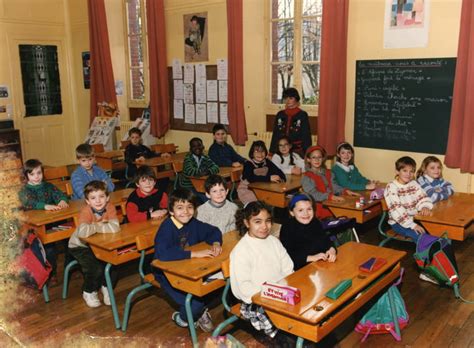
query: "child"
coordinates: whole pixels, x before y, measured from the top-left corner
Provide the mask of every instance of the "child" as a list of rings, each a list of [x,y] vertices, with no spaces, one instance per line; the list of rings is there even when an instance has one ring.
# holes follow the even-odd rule
[[[190,151],[185,157],[183,165],[183,175],[179,175],[179,184],[181,188],[189,189],[197,194],[189,177],[194,176],[199,177],[213,174],[217,174],[219,171],[219,167],[207,156],[203,154],[204,146],[201,139],[196,137],[191,139],[189,143],[190,147]],[[206,200],[204,195],[198,195],[203,202]]]
[[[103,181],[94,180],[85,185],[84,191],[84,195],[87,205],[80,211],[77,228],[70,238],[69,243],[69,251],[76,259],[80,265],[84,276],[83,291],[83,298],[88,307],[97,307],[101,305],[98,295],[99,287],[102,293],[104,304],[111,305],[104,275],[104,263],[97,259],[91,249],[80,240],[98,233],[117,233],[120,229],[115,207],[109,201],[109,196],[106,185]],[[111,271],[112,283],[116,283],[116,272]]]
[[[398,159],[395,164],[396,172],[396,178],[392,182],[388,184],[385,190],[384,195],[389,211],[389,218],[388,222],[396,233],[412,239],[416,242],[420,234],[425,232],[423,227],[414,222],[414,217],[416,214],[425,215],[429,215],[433,205],[430,199],[419,185],[414,179],[414,175],[416,167],[416,162],[410,157],[405,156]]]
[[[23,207],[26,210],[49,210],[54,211],[63,209],[68,207],[68,198],[62,191],[52,184],[46,181],[43,181],[43,172],[42,163],[36,159],[30,159],[25,162],[23,170],[24,175],[27,180],[26,185],[19,191],[19,197]],[[55,243],[50,243],[45,245],[46,258],[52,267],[50,282],[50,286],[57,285],[56,271],[57,273],[56,250]]]
[[[148,158],[156,157],[160,155],[154,152],[146,146],[142,144],[142,139],[141,137],[142,133],[140,129],[135,126],[128,131],[130,143],[127,146],[125,150],[125,161],[127,164],[127,178],[134,178],[136,174],[137,168],[135,161],[142,161]]]
[[[209,151],[209,157],[220,167],[240,167],[246,160],[238,154],[233,148],[233,147],[226,142],[227,134],[226,127],[222,124],[216,124],[213,128],[214,143],[210,146]]]
[[[235,220],[235,214],[238,209],[237,205],[231,202],[226,199],[228,192],[224,179],[218,175],[210,175],[205,182],[206,195],[209,200],[197,208],[197,219],[210,224],[219,228],[222,233],[223,234],[236,229]]]
[[[95,180],[102,181],[106,184],[108,192],[112,192],[114,189],[114,185],[109,177],[103,169],[94,164],[95,160],[94,152],[92,148],[89,144],[80,144],[76,149],[76,156],[79,166],[71,175],[71,180],[73,191],[72,199],[75,200],[84,198],[84,187],[90,182]]]
[[[437,157],[433,156],[427,156],[423,161],[420,168],[417,172],[417,181],[425,192],[430,198],[433,203],[443,200],[448,199],[454,192],[453,186],[450,182],[446,181],[442,178],[442,172],[443,166],[441,162]]]
[[[305,156],[307,165],[307,169],[301,181],[303,191],[310,195],[316,202],[316,218],[321,219],[328,218],[333,216],[329,209],[323,207],[322,202],[326,200],[332,200],[338,202],[344,202],[344,198],[339,195],[345,194],[358,196],[358,194],[343,188],[336,183],[333,172],[325,168],[326,152],[321,146],[312,146],[307,151]]]
[[[155,187],[156,179],[154,172],[149,166],[140,166],[137,171],[135,178],[136,190],[132,192],[128,198],[126,205],[126,215],[128,222],[134,222],[145,221],[149,219],[159,219],[167,214],[167,210],[168,198],[166,192],[160,190]]]
[[[286,249],[294,264],[295,271],[301,268],[310,262],[314,262],[319,260],[335,262],[336,258],[336,250],[329,238],[323,229],[320,222],[314,216],[313,202],[309,196],[305,194],[297,194],[291,200],[289,204],[290,215],[294,217],[282,225],[280,233],[280,240],[282,244]]]
[[[240,311],[244,319],[249,320],[253,327],[258,330],[263,330],[266,335],[274,338],[278,331],[273,325],[267,316],[263,308],[252,304],[252,296],[261,291],[261,285],[265,282],[277,282],[293,272],[293,262],[285,249],[279,240],[270,234],[272,219],[269,209],[262,203],[257,201],[249,204],[237,213],[236,218],[237,228],[243,236],[230,254],[230,274],[231,290],[235,297],[242,301]]]
[[[348,142],[342,142],[337,146],[336,153],[336,162],[332,169],[332,171],[338,184],[343,187],[352,190],[372,190],[376,188],[376,182],[368,179],[361,175],[354,163],[354,149]]]
[[[289,139],[294,151],[303,157],[306,149],[310,147],[312,143],[308,114],[299,108],[300,97],[298,91],[294,88],[288,88],[283,91],[282,98],[286,105],[285,109],[278,112],[276,116],[273,128],[273,132],[270,149],[270,153],[276,153],[278,149],[278,140],[283,136],[288,136]]]
[[[249,151],[249,156],[250,160],[245,161],[241,181],[238,187],[238,196],[244,205],[250,202],[258,201],[253,191],[248,188],[248,183],[259,182],[275,182],[277,183],[286,181],[286,175],[271,161],[266,159],[268,152],[264,142],[262,141],[254,141]]]
[[[287,136],[283,136],[278,143],[278,149],[274,154],[272,158],[272,162],[286,174],[300,175],[304,172],[305,168],[305,164],[303,159],[297,153],[293,152],[292,147]]]
[[[169,212],[171,216],[162,223],[155,237],[155,251],[154,258],[163,261],[170,261],[194,258],[212,257],[217,256],[221,253],[222,235],[218,228],[205,223],[193,218],[196,207],[196,197],[190,190],[182,189],[177,189],[170,195],[169,202]],[[168,280],[161,270],[155,269],[155,277],[165,291],[175,302],[179,304],[179,312],[173,312],[172,319],[179,327],[188,327],[188,323],[186,318],[185,303],[186,293],[173,288]],[[204,332],[210,332],[213,327],[211,317],[202,300],[194,297],[191,303],[191,308],[194,319]],[[199,251],[186,251],[185,247],[192,246],[201,242],[205,242],[213,247]]]

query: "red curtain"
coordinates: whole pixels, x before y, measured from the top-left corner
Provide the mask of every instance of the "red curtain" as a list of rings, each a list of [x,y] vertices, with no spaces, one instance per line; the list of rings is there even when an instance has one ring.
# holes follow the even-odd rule
[[[164,8],[164,4],[163,0],[146,0],[146,6],[148,38],[150,85],[151,132],[151,134],[157,137],[163,137],[170,127],[169,114],[169,102],[168,79],[167,65],[166,44],[166,32]]]
[[[472,97],[474,94],[474,65],[472,59],[474,52],[474,6],[472,1],[463,1],[462,5],[460,30],[456,68],[451,115],[445,164],[450,167],[460,168],[464,172],[474,173],[474,100]]]
[[[318,144],[324,147],[328,154],[335,154],[337,144],[345,139],[345,133],[346,85],[347,36],[348,26],[348,16],[349,0],[323,0],[322,33],[320,68],[319,110],[317,119],[318,125]]]
[[[117,105],[117,102],[110,50],[106,13],[104,0],[88,0],[89,28],[90,50],[91,81],[90,86],[90,114],[91,122],[98,113],[97,103],[105,101]]]
[[[229,131],[235,144],[240,145],[245,145],[246,140],[248,139],[247,134],[245,113],[244,108],[243,54],[243,0],[227,0],[228,45],[228,109]]]

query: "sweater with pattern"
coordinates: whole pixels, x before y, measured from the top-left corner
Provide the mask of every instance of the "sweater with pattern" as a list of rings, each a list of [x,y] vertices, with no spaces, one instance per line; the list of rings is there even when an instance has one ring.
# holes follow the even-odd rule
[[[238,209],[236,204],[227,200],[225,201],[223,205],[219,206],[214,205],[209,199],[208,201],[197,208],[197,219],[201,221],[212,225],[218,227],[220,231],[224,234],[230,231],[236,230],[235,218],[235,214]]]
[[[426,193],[430,198],[433,203],[435,203],[439,201],[448,199],[454,192],[452,184],[442,178],[434,179],[426,175],[421,175],[417,180],[421,187]]]
[[[21,202],[24,209],[29,210],[41,210],[45,208],[45,205],[57,205],[61,201],[67,202],[68,200],[67,196],[59,189],[55,186],[49,182],[43,181],[39,185],[35,185],[27,184],[23,187],[19,193],[19,197]]]
[[[207,175],[216,174],[219,172],[219,167],[206,155],[202,155],[198,164],[192,153],[188,153],[184,159],[183,166],[183,170],[178,179],[179,186],[183,188],[192,189],[193,185],[189,177],[193,176],[198,177]]]

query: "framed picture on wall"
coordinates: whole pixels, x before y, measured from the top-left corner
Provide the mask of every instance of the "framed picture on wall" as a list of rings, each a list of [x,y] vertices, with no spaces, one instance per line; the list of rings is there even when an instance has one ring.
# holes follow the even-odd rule
[[[87,51],[86,52],[82,52],[82,68],[83,72],[84,88],[86,89],[90,89],[90,53],[91,52]]]
[[[209,60],[208,48],[207,17],[207,12],[203,12],[199,13],[189,14],[183,16],[184,36],[185,62],[200,62]]]

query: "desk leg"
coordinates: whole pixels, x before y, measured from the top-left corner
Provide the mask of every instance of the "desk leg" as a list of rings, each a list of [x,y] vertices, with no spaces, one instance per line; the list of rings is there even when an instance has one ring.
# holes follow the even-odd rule
[[[108,291],[111,303],[112,311],[115,325],[116,329],[120,329],[121,325],[117,307],[116,304],[113,288],[112,282],[110,276],[110,268],[113,266],[109,263],[108,262],[105,268],[105,277]]]
[[[394,299],[392,291],[393,286],[389,288],[388,293],[389,300],[392,316],[394,324],[395,330],[397,337],[394,338],[398,341],[401,341],[401,333],[398,321],[395,305]]]
[[[298,336],[296,344],[296,348],[303,348],[304,339],[305,338],[299,337]]]
[[[191,307],[191,302],[193,295],[189,293],[186,295],[185,304],[185,308],[187,317],[188,325],[193,345],[194,348],[198,348],[199,346],[193,317]]]

